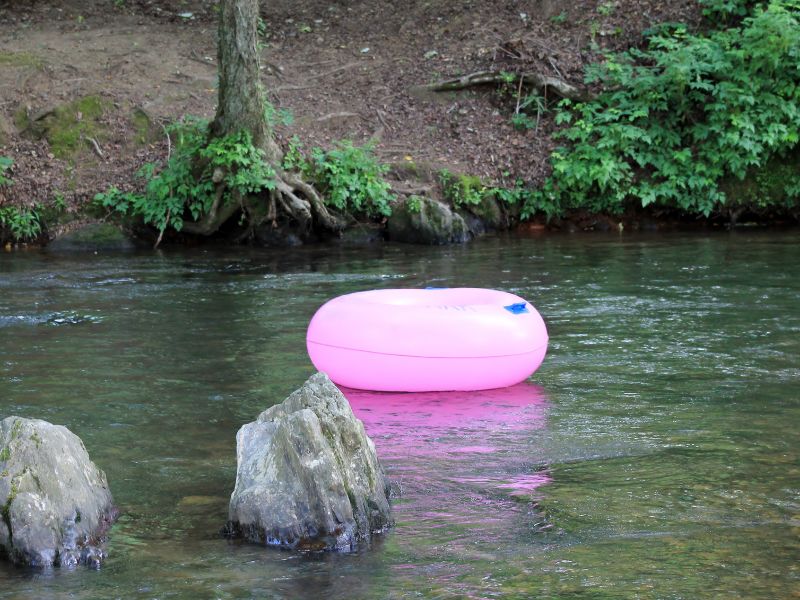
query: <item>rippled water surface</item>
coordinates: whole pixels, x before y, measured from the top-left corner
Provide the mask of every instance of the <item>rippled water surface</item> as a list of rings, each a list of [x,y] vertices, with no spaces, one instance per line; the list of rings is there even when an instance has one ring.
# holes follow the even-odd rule
[[[108,561],[102,569],[31,571],[0,564],[0,598],[792,598],[800,587],[800,250],[797,233],[735,234],[704,236],[587,236],[484,240],[462,248],[421,248],[388,245],[369,249],[323,248],[282,251],[182,251],[106,256],[36,252],[0,255],[0,416],[35,417],[66,425],[83,439],[94,461],[105,471],[123,516],[111,531]],[[403,496],[395,500],[397,528],[360,554],[302,556],[229,542],[218,536],[235,479],[235,430],[299,386],[313,372],[303,344],[307,322],[326,298],[375,287],[474,286],[504,289],[528,298],[545,317],[551,336],[549,355],[531,380],[513,388],[488,392],[408,395],[345,391]]]

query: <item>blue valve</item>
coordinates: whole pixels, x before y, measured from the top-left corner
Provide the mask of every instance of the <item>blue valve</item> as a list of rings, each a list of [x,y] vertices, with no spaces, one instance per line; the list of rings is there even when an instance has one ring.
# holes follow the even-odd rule
[[[513,314],[518,314],[529,313],[529,310],[527,308],[526,303],[517,303],[506,306],[504,308]]]

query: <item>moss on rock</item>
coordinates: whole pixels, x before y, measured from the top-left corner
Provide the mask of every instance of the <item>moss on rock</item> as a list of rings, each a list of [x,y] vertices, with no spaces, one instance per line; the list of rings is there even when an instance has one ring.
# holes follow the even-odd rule
[[[147,112],[140,107],[135,107],[131,113],[130,119],[134,130],[134,144],[141,146],[156,142],[160,139],[163,134],[160,127],[153,120]]]
[[[447,205],[427,197],[416,197],[411,207],[408,200],[394,207],[392,215],[388,221],[388,234],[390,240],[402,242],[429,245],[442,245],[454,243],[464,243],[470,239],[470,232],[463,218],[452,211]]]
[[[63,251],[123,251],[135,249],[135,245],[126,234],[113,224],[107,223],[90,223],[63,236],[53,241],[49,246],[50,250]]]
[[[100,121],[109,106],[109,102],[96,95],[91,95],[57,107],[32,120],[25,107],[20,109],[15,113],[15,122],[18,128],[39,139],[48,139],[52,153],[58,158],[71,161],[75,161],[81,153],[89,151],[92,138],[99,143],[107,138],[107,129]]]
[[[12,67],[23,68],[42,69],[45,63],[40,57],[30,52],[1,51],[0,54],[0,67]]]

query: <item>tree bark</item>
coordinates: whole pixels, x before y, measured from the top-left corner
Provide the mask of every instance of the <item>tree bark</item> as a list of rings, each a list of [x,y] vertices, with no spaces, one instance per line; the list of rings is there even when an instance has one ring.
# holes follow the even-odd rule
[[[210,133],[213,138],[228,135],[244,129],[251,133],[253,144],[266,152],[268,161],[274,164],[280,161],[281,151],[274,138],[265,114],[266,95],[260,80],[260,63],[257,28],[259,16],[259,0],[224,0],[220,3],[218,53],[219,77],[218,107],[215,118],[210,127]]]
[[[206,236],[215,234],[223,224],[240,210],[250,213],[249,209],[259,202],[268,202],[268,214],[275,223],[280,213],[298,223],[302,231],[310,231],[315,225],[336,232],[344,226],[341,220],[329,212],[316,190],[297,175],[284,171],[282,165],[283,153],[275,138],[266,112],[267,96],[261,81],[257,26],[259,18],[259,0],[220,0],[218,46],[218,65],[219,84],[218,105],[215,117],[209,128],[210,140],[236,133],[243,130],[250,133],[253,145],[263,150],[265,160],[275,171],[274,187],[252,196],[235,193],[230,198],[222,178],[217,182],[216,199],[211,209],[196,222],[183,222],[183,232]]]

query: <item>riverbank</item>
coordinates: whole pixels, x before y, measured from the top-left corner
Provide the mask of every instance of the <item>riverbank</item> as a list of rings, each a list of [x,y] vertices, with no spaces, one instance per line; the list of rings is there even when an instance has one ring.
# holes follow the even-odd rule
[[[343,139],[372,146],[374,157],[397,173],[392,183],[400,198],[427,193],[447,199],[441,173],[451,173],[477,188],[514,189],[518,180],[535,189],[548,177],[557,126],[551,106],[520,108],[527,96],[516,83],[469,86],[457,91],[433,92],[428,84],[476,73],[515,74],[533,72],[581,91],[585,67],[610,52],[642,44],[642,32],[659,23],[680,21],[696,27],[702,19],[700,4],[690,0],[670,3],[584,0],[569,3],[514,1],[501,4],[476,0],[412,2],[397,6],[361,1],[338,5],[281,0],[264,5],[260,27],[264,64],[264,80],[272,102],[287,121],[277,125],[278,136],[285,145],[296,135],[306,147],[330,148]],[[141,190],[145,182],[137,174],[143,165],[164,162],[175,146],[165,126],[189,115],[210,119],[216,106],[216,2],[202,0],[168,3],[157,0],[91,1],[61,0],[24,6],[18,3],[0,8],[0,89],[0,156],[14,161],[2,173],[12,184],[0,187],[0,207],[35,210],[43,226],[40,242],[59,236],[88,221],[104,220],[109,214],[92,203],[96,195],[114,187],[124,193]],[[535,214],[525,229],[596,230],[697,226],[695,220],[659,208],[611,217],[579,211],[554,220]],[[516,226],[518,207],[510,207],[504,227]],[[730,215],[718,215],[701,226],[721,226]],[[776,216],[763,213],[758,220],[772,223]],[[23,232],[30,223],[20,222],[16,228]]]

